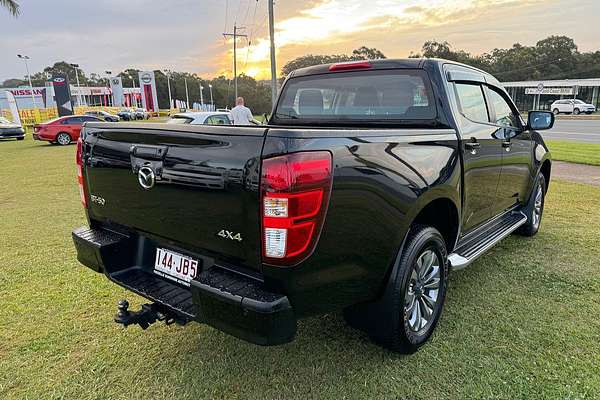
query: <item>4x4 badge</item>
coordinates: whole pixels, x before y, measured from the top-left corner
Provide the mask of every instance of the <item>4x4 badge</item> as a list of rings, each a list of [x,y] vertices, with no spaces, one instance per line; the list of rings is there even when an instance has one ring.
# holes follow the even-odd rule
[[[233,240],[241,242],[243,240],[240,233],[236,233],[226,230],[222,229],[217,235],[219,236],[226,239]]]

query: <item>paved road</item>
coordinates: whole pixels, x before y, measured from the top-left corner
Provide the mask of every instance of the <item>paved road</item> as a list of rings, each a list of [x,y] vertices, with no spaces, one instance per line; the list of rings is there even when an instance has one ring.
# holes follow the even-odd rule
[[[553,129],[546,131],[540,131],[540,132],[544,138],[558,140],[570,140],[591,143],[600,143],[600,120],[585,120],[556,120]]]
[[[600,186],[600,167],[598,166],[584,165],[558,161],[553,161],[552,166],[552,179],[560,179],[580,183],[588,184],[596,186]]]

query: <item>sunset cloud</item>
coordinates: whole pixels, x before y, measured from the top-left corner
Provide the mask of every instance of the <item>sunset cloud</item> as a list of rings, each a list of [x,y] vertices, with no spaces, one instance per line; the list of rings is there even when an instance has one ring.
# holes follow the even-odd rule
[[[277,21],[275,35],[279,61],[285,63],[294,52],[290,49],[306,48],[309,52],[318,53],[335,43],[339,45],[354,40],[358,34],[366,38],[379,35],[379,41],[385,40],[385,35],[391,35],[416,27],[436,27],[455,24],[475,18],[496,9],[510,7],[514,9],[530,6],[537,3],[545,3],[541,0],[407,0],[403,1],[393,0],[327,0],[300,11],[296,16]],[[249,49],[244,47],[239,50],[241,54],[247,54],[246,74],[262,79],[267,78],[270,74],[268,64],[270,47],[268,37],[261,37],[254,40]],[[221,73],[229,74],[232,54],[228,51],[217,58]]]

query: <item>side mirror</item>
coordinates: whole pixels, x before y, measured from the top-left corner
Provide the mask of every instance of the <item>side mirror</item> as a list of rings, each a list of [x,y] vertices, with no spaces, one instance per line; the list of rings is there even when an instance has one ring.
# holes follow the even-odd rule
[[[534,130],[545,130],[550,129],[554,126],[555,117],[553,113],[549,111],[530,111],[528,114],[528,121],[527,128]]]

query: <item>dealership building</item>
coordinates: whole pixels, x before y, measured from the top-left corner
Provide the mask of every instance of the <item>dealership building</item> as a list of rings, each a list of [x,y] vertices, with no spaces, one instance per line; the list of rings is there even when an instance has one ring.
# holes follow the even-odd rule
[[[33,98],[30,86],[15,88],[0,88],[0,109],[9,109],[6,92],[11,92],[14,96],[19,109],[29,109],[34,108],[35,101],[35,108],[49,108],[56,107],[56,103],[54,99],[54,89],[52,85],[48,85],[43,87],[33,87]],[[72,104],[75,106],[113,106],[113,101],[112,90],[108,87],[81,87],[70,85]],[[140,88],[122,88],[123,94],[123,105],[130,107],[141,107],[142,103],[141,98],[141,92]]]
[[[502,83],[515,102],[520,111],[525,111],[535,109],[550,110],[550,106],[554,101],[562,99],[579,99],[600,108],[600,78],[593,79],[576,79],[554,80],[507,82]]]

